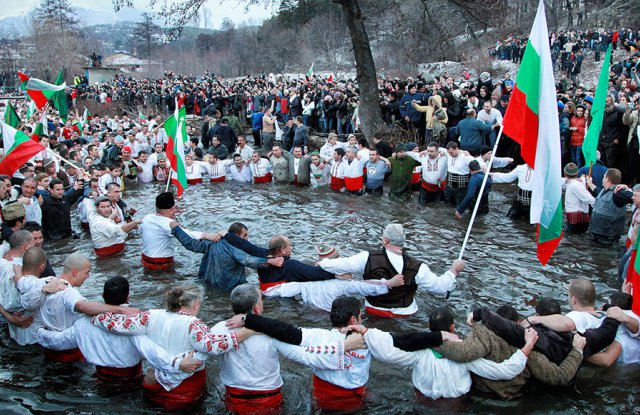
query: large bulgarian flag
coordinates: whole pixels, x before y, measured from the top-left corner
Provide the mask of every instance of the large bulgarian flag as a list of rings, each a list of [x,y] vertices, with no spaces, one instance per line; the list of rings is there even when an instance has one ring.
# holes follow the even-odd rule
[[[640,237],[636,236],[630,260],[626,277],[626,282],[631,283],[633,291],[632,293],[633,299],[632,306],[632,310],[636,315],[640,315],[640,257],[637,256],[637,252],[640,245]]]
[[[38,109],[42,109],[50,99],[52,99],[57,92],[62,91],[66,88],[66,84],[57,85],[51,84],[39,79],[30,77],[18,71],[18,75],[21,82],[21,89],[26,91],[29,96],[35,103]]]
[[[46,115],[46,111],[43,111],[33,132],[30,138],[39,144],[41,137],[49,135],[47,118]]]
[[[562,214],[561,147],[554,75],[550,51],[547,25],[543,1],[540,0],[535,20],[516,80],[515,88],[503,120],[504,128],[503,132],[521,145],[521,154],[524,160],[533,170],[533,184],[530,215],[530,222],[537,225],[537,257],[543,265],[547,263],[562,238]]]
[[[5,123],[2,123],[2,136],[4,145],[5,153],[4,157],[0,161],[0,174],[5,174],[11,176],[23,165],[38,153],[45,149],[43,146],[37,143],[24,133],[16,129]]]
[[[180,106],[176,101],[176,108],[174,114],[165,121],[164,126],[168,139],[166,154],[171,166],[172,171],[171,180],[177,188],[177,193],[179,197],[187,187],[187,183],[185,161],[185,154],[184,150],[185,144],[188,140],[186,130],[186,111],[184,105]]]

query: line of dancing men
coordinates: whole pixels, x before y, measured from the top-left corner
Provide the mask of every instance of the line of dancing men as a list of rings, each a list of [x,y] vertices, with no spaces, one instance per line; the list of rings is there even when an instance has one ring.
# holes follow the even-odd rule
[[[20,345],[41,344],[47,360],[65,363],[83,360],[95,366],[99,379],[128,379],[141,384],[147,400],[166,409],[183,409],[199,403],[206,394],[206,361],[211,355],[220,359],[220,382],[225,385],[227,407],[234,413],[271,413],[283,404],[279,355],[311,368],[314,399],[320,409],[352,412],[365,406],[371,358],[399,366],[411,367],[413,385],[429,399],[460,397],[474,387],[504,399],[519,397],[530,381],[551,385],[569,385],[584,361],[603,366],[640,362],[640,318],[631,311],[632,298],[628,284],[612,296],[605,310],[596,310],[594,285],[586,279],[573,280],[568,286],[568,298],[572,311],[563,316],[558,301],[547,297],[538,302],[534,315],[523,319],[508,304],[493,311],[483,307],[470,312],[471,335],[462,341],[456,336],[453,311],[445,305],[429,312],[429,330],[392,333],[363,326],[361,297],[365,297],[364,308],[369,315],[384,318],[408,318],[419,311],[415,297],[419,289],[438,295],[452,290],[458,273],[463,271],[464,263],[458,259],[439,277],[423,262],[405,252],[406,233],[400,224],[389,224],[382,232],[379,247],[341,258],[337,249],[323,245],[317,264],[307,264],[292,258],[291,239],[276,234],[265,248],[250,243],[246,226],[235,222],[229,230],[212,233],[185,230],[176,220],[177,206],[171,193],[161,193],[156,199],[156,213],[147,215],[139,224],[143,238],[142,265],[159,272],[172,266],[176,240],[187,249],[203,254],[198,276],[229,291],[233,318],[210,327],[198,318],[205,294],[199,285],[180,285],[167,290],[165,307],[143,311],[129,305],[129,284],[126,278],[114,275],[105,282],[102,302],[88,301],[79,291],[91,273],[91,261],[77,252],[66,257],[60,277],[45,276],[48,263],[40,242],[43,229],[31,226],[11,233],[0,266],[0,311],[6,320],[11,337]],[[331,330],[298,327],[263,315],[263,297],[301,297],[306,304],[329,311]],[[244,266],[258,268],[259,286],[246,283]],[[105,198],[97,202],[96,214],[105,215],[111,207]],[[116,231],[111,235],[104,231],[105,240],[123,236]],[[148,361],[149,370],[143,374],[141,360]]]

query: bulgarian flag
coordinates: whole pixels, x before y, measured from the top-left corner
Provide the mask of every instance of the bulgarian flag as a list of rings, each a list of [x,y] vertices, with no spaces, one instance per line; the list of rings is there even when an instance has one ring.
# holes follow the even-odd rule
[[[55,93],[52,98],[55,108],[58,109],[61,118],[66,124],[68,112],[68,105],[66,93],[65,88]],[[63,71],[60,71],[56,80],[55,85],[66,85],[64,79]]]
[[[590,113],[592,120],[587,131],[583,144],[582,150],[585,160],[585,165],[590,167],[597,162],[597,158],[596,153],[603,122],[606,99],[609,87],[609,68],[611,60],[612,46],[610,44],[602,64],[593,104]]]
[[[9,103],[8,101],[6,108],[4,118],[4,122],[14,128],[18,128],[18,127],[21,123],[20,119],[13,106],[10,101]],[[6,146],[5,149],[7,148]]]
[[[3,122],[2,125],[2,135],[5,151],[5,155],[0,162],[0,174],[4,174],[11,176],[23,165],[38,153],[44,150],[43,146],[37,143],[24,133]]]
[[[521,154],[524,160],[533,170],[532,180],[533,184],[530,215],[530,222],[537,225],[537,256],[542,265],[546,265],[562,238],[562,202],[561,145],[554,76],[549,44],[548,31],[543,0],[540,0],[535,20],[516,80],[515,88],[503,120],[504,132],[521,145]]]
[[[81,134],[84,129],[84,125],[85,126],[88,120],[91,115],[86,107],[85,105],[85,107],[82,118],[81,117],[78,121],[78,127],[80,131]]]
[[[314,76],[314,66],[315,62],[313,62],[310,68],[305,74],[306,78],[309,79]]]
[[[38,143],[39,143],[42,136],[49,136],[48,125],[46,115],[46,111],[43,112],[37,124],[33,133],[32,134],[31,139]]]
[[[166,154],[172,169],[171,180],[176,186],[178,190],[177,195],[181,196],[184,191],[187,187],[187,183],[185,161],[185,154],[184,149],[186,141],[188,140],[186,130],[186,111],[184,106],[179,106],[176,101],[176,108],[173,116],[169,117],[164,124],[168,139]]]
[[[26,119],[28,120],[35,114],[36,110],[36,106],[34,101],[33,100],[29,100],[28,106],[27,108]]]
[[[138,119],[140,124],[142,125],[147,124],[148,121],[146,117],[139,111],[139,115]]]
[[[640,315],[640,257],[637,256],[637,252],[640,245],[640,238],[637,235],[634,243],[626,277],[626,282],[631,283],[633,291],[632,292],[633,299],[632,306],[632,310],[636,315]]]
[[[35,103],[38,109],[42,109],[50,99],[52,99],[57,92],[62,91],[66,88],[66,84],[64,82],[60,85],[51,84],[36,78],[31,78],[24,74],[18,71],[18,75],[21,82],[20,88],[26,91],[29,96]]]

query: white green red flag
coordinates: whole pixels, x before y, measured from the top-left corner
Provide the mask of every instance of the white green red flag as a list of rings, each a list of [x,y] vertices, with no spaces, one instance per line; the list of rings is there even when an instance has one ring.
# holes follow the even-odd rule
[[[143,125],[147,124],[148,121],[146,117],[140,112],[139,111],[139,115],[138,119],[140,124]]]
[[[315,62],[313,62],[310,68],[305,74],[306,78],[308,79],[314,76],[314,66]]]
[[[16,129],[5,123],[2,123],[2,137],[5,151],[5,155],[0,162],[0,174],[5,174],[11,176],[23,165],[35,155],[44,150],[43,146],[37,143],[24,133]]]
[[[40,143],[40,137],[49,135],[48,126],[46,115],[46,111],[43,111],[39,120],[30,138],[36,142],[36,143]]]
[[[545,266],[562,239],[562,198],[561,147],[554,75],[550,51],[547,25],[543,1],[540,0],[535,20],[516,80],[516,84],[503,120],[504,128],[503,132],[521,145],[521,154],[524,160],[533,170],[533,185],[531,201],[530,222],[537,225],[537,256],[541,263]]]
[[[36,78],[32,78],[18,71],[18,75],[21,82],[20,88],[25,91],[26,91],[29,96],[35,103],[39,110],[41,109],[46,105],[49,100],[53,98],[56,93],[60,91],[64,91],[66,87],[66,83],[62,83],[61,85],[55,85]]]
[[[83,115],[78,121],[78,127],[80,131],[81,135],[88,120],[91,115],[86,107],[86,105],[84,109]]]
[[[186,111],[184,105],[180,107],[176,100],[176,108],[174,114],[165,121],[164,126],[168,139],[166,154],[171,166],[172,171],[171,178],[172,183],[177,187],[177,193],[179,197],[187,187],[185,156],[184,148],[187,141],[186,124]]]
[[[33,100],[29,100],[29,101],[26,114],[26,120],[28,120],[35,114],[36,110],[36,106],[34,101]]]

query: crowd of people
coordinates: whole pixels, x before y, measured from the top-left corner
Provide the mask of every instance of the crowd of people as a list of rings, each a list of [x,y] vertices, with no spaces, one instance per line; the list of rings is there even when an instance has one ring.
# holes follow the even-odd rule
[[[155,195],[155,212],[140,219],[123,198],[126,187],[165,182],[172,176],[162,114],[146,122],[142,118],[100,114],[82,118],[76,110],[65,123],[53,111],[48,114],[48,133],[38,137],[44,150],[10,176],[0,176],[2,258],[0,262],[0,312],[7,323],[11,338],[21,345],[41,344],[48,360],[67,363],[85,359],[103,379],[141,380],[147,399],[167,409],[179,409],[199,401],[205,393],[207,357],[218,356],[229,410],[236,413],[266,413],[282,405],[279,354],[313,369],[313,395],[320,409],[346,411],[362,408],[372,358],[413,369],[413,385],[430,399],[460,397],[475,388],[504,400],[520,396],[528,381],[551,385],[570,385],[584,360],[599,365],[640,363],[639,317],[631,311],[632,287],[625,283],[602,310],[596,310],[594,284],[588,279],[573,279],[567,293],[572,312],[563,316],[557,299],[540,299],[532,316],[524,319],[508,304],[494,311],[482,307],[468,315],[473,334],[462,342],[456,335],[452,310],[443,306],[429,313],[429,332],[390,333],[362,326],[361,296],[367,313],[380,318],[406,318],[418,313],[417,290],[443,295],[451,290],[465,263],[458,259],[439,277],[424,262],[408,253],[402,224],[388,224],[381,235],[381,246],[342,258],[335,247],[322,245],[316,265],[292,259],[292,240],[276,233],[265,248],[249,242],[247,226],[238,222],[216,233],[186,229],[177,219],[179,208],[172,192]],[[182,103],[190,114],[204,115],[201,125],[188,126],[184,170],[190,186],[213,186],[226,179],[279,191],[280,186],[324,186],[350,197],[370,197],[373,204],[386,194],[401,208],[417,193],[418,204],[451,203],[453,218],[461,219],[479,198],[481,215],[489,212],[489,195],[499,184],[517,181],[518,193],[507,216],[527,220],[531,201],[531,168],[519,160],[517,145],[504,136],[491,165],[492,149],[514,86],[511,80],[496,81],[486,72],[476,80],[444,76],[431,79],[380,79],[381,107],[386,120],[414,131],[415,141],[390,143],[383,137],[358,138],[358,86],[350,80],[334,83],[322,79],[290,80],[262,77],[225,80],[207,75],[200,79],[169,74],[161,80],[116,79],[113,83],[87,87],[77,99],[102,99],[101,94],[143,105],[159,105],[166,114]],[[619,264],[624,277],[638,229],[640,206],[638,149],[640,94],[636,92],[638,57],[636,51],[620,51],[621,60],[611,65],[610,87],[599,144],[599,160],[594,166],[583,166],[580,147],[589,128],[593,91],[576,84],[558,83],[558,106],[564,163],[566,231],[573,234],[589,232],[594,243],[616,246],[625,232],[627,251]],[[234,318],[210,327],[197,318],[204,298],[201,286],[175,286],[166,291],[166,308],[144,311],[128,306],[129,284],[124,276],[109,277],[104,286],[103,302],[86,301],[79,290],[91,274],[92,260],[74,251],[72,209],[77,209],[80,227],[90,234],[97,260],[122,253],[132,232],[142,239],[141,265],[159,274],[173,267],[177,243],[203,256],[197,273],[202,282],[229,291]],[[332,330],[300,328],[263,316],[263,298],[300,296],[306,304],[330,312]],[[44,240],[67,240],[70,252],[58,274],[48,263]],[[310,139],[310,129],[329,132],[320,149]],[[257,269],[259,286],[247,284],[246,267]],[[22,129],[31,135],[36,124],[26,119]],[[636,208],[626,229],[627,206]],[[143,375],[141,361],[144,357],[152,368]],[[27,105],[16,105],[23,120]],[[481,195],[481,183],[488,174],[487,185]],[[621,43],[631,39],[625,31]]]

